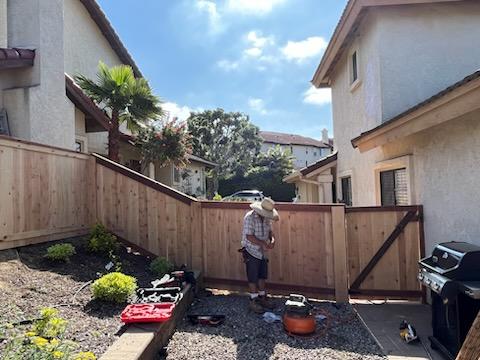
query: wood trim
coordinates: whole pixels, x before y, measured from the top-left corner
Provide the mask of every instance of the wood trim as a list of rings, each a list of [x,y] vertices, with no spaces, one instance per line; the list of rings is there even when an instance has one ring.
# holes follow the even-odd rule
[[[418,206],[383,206],[385,207],[379,206],[375,206],[377,207],[346,207],[346,213],[368,212],[388,212],[409,211],[418,211],[420,207]]]
[[[480,359],[480,310],[475,319],[459,352],[457,356],[456,360],[469,360]]]
[[[388,290],[366,289],[349,289],[349,293],[352,297],[356,298],[369,297],[367,298],[378,297],[386,297],[402,299],[408,298],[409,299],[418,299],[422,297],[422,291],[406,290]]]
[[[387,251],[398,237],[403,231],[417,213],[417,210],[408,211],[402,219],[385,241],[380,248],[354,281],[351,286],[351,290],[358,290],[363,282]]]
[[[22,150],[33,151],[51,154],[55,155],[71,157],[80,159],[84,160],[88,160],[89,156],[90,155],[77,152],[73,150],[39,143],[33,142],[26,140],[18,138],[8,136],[4,135],[0,135],[0,145],[13,148],[17,148]]]
[[[333,207],[343,207],[343,205],[337,204],[322,205],[320,204],[307,204],[285,203],[276,203],[275,208],[280,211],[287,211],[320,212],[330,212]],[[246,202],[225,202],[205,201],[201,201],[201,208],[220,209],[237,209],[248,210],[250,207],[250,203]]]
[[[267,288],[273,290],[282,290],[290,292],[314,293],[318,294],[333,295],[335,294],[335,289],[331,288],[313,287],[294,285],[283,284],[275,283],[271,283],[267,281]],[[206,277],[204,279],[205,284],[220,285],[228,285],[244,287],[248,287],[248,282],[245,280],[241,280],[227,279]]]
[[[108,168],[113,171],[121,174],[131,179],[139,182],[146,186],[161,192],[182,202],[188,205],[197,200],[174,189],[160,183],[134,171],[122,165],[112,161],[100,155],[96,154],[92,154],[96,159],[96,163],[100,165]]]
[[[73,237],[82,236],[89,234],[89,228],[83,228],[77,230],[44,235],[30,238],[26,239],[20,239],[12,241],[6,241],[0,242],[0,251],[3,250],[32,245],[37,244],[59,240],[66,239]]]
[[[420,258],[422,259],[426,257],[425,252],[426,254],[425,242],[424,221],[424,215],[423,206],[421,205],[419,206],[418,215],[419,226]],[[427,294],[426,287],[422,285],[422,301],[425,305],[427,302]]]
[[[15,233],[11,235],[4,235],[0,238],[0,242],[11,242],[19,240],[23,240],[40,237],[49,235],[53,235],[61,233],[65,233],[81,231],[90,227],[87,225],[81,225],[83,226],[78,226],[58,228],[41,229],[18,233]]]

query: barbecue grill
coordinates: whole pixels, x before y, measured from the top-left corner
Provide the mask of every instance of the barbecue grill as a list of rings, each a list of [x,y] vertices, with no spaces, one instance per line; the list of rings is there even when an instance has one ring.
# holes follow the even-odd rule
[[[419,263],[420,268],[418,276],[418,280],[430,290],[432,302],[432,320],[433,334],[430,338],[432,348],[437,349],[448,359],[455,359],[480,308],[480,247],[464,242],[450,242],[437,245],[433,251],[431,256],[423,259]]]

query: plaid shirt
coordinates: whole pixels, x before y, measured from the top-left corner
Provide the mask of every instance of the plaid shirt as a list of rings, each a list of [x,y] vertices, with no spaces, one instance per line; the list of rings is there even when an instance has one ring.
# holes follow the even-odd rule
[[[242,237],[242,242],[241,240],[242,247],[244,247],[249,254],[258,259],[263,259],[265,256],[263,249],[259,246],[252,243],[247,239],[247,235],[253,235],[259,240],[264,241],[268,241],[270,236],[271,228],[271,221],[267,219],[263,219],[255,212],[252,210],[245,215],[244,219]]]

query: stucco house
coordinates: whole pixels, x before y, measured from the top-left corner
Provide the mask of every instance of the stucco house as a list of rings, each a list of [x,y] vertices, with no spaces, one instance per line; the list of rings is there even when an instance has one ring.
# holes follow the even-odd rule
[[[295,189],[296,195],[295,202],[302,203],[333,203],[335,200],[335,179],[337,159],[337,153],[333,153],[318,161],[310,165],[294,171],[294,172],[283,179],[283,182],[295,184]]]
[[[261,131],[259,134],[263,141],[260,151],[266,153],[270,149],[279,145],[284,150],[289,150],[294,158],[294,167],[298,169],[302,168],[319,160],[331,153],[332,146],[328,136],[328,132],[325,128],[322,133],[322,142],[313,138],[297,135],[284,133]]]
[[[136,76],[142,76],[141,71],[123,44],[105,15],[95,0],[0,0],[0,131],[5,134],[32,141],[83,152],[94,152],[107,155],[109,121],[104,112],[91,101],[73,79],[75,75],[81,74],[95,79],[100,60],[110,66],[124,64],[131,66]],[[140,172],[141,155],[132,142],[132,135],[123,123],[121,127],[120,163]],[[200,175],[194,178],[191,194],[206,195],[196,190],[205,188],[205,167],[213,165],[193,156],[185,171]],[[145,172],[152,178],[170,183],[169,178],[164,176],[166,170],[153,165]],[[189,187],[173,181],[172,185],[180,190]]]
[[[338,199],[348,199],[354,206],[424,204],[427,253],[438,242],[455,240],[480,244],[480,229],[478,225],[480,193],[477,189],[480,176],[479,159],[480,125],[480,49],[475,46],[480,36],[480,3],[475,1],[419,0],[350,0],[340,20],[312,81],[317,88],[328,87],[332,88],[335,147],[337,154],[336,190]]]

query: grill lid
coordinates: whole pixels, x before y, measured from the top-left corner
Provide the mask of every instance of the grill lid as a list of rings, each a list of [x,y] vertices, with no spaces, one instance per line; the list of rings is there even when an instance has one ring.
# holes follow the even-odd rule
[[[420,265],[438,273],[448,277],[451,279],[480,280],[480,247],[466,242],[449,242],[437,245],[433,251],[431,256],[421,260]]]

